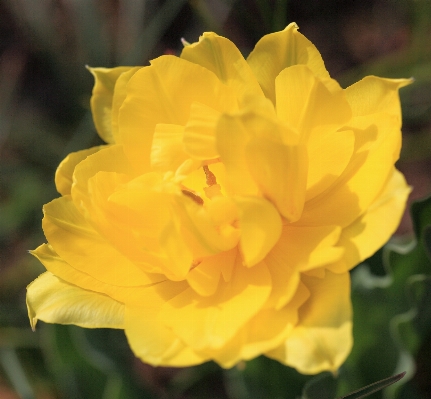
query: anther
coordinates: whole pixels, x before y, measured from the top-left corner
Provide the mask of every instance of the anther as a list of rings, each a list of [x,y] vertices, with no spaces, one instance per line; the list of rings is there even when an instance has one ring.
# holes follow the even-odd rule
[[[211,187],[212,186],[217,184],[216,177],[213,173],[209,170],[208,165],[204,165],[203,168],[204,171],[206,176],[206,181],[207,185]]]
[[[199,205],[203,205],[204,204],[204,200],[202,198],[195,194],[187,190],[181,190],[183,194],[190,198],[194,201]]]

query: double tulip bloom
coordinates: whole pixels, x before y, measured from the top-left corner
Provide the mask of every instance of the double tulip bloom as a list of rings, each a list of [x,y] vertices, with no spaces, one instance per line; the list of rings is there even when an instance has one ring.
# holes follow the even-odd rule
[[[152,61],[148,67],[91,68],[95,81],[91,105],[97,131],[107,145],[72,153],[59,165],[54,181],[61,196],[44,206],[43,229],[48,242],[32,252],[48,270],[28,286],[27,304],[32,328],[38,320],[93,328],[104,327],[124,329],[133,352],[146,363],[165,366],[189,366],[212,360],[226,368],[263,354],[307,374],[338,369],[352,348],[352,317],[349,270],[381,247],[396,229],[404,209],[409,190],[402,175],[394,168],[401,146],[401,116],[398,89],[410,81],[367,77],[344,90],[330,77],[316,48],[290,24],[285,30],[264,36],[246,60],[230,40],[212,33],[205,33],[198,42],[185,47],[180,57],[166,55]]]

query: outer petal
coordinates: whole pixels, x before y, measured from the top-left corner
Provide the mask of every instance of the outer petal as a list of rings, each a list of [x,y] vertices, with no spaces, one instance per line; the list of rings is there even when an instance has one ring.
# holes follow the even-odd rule
[[[263,309],[258,313],[242,328],[237,333],[232,340],[227,343],[223,348],[218,348],[212,351],[208,349],[202,352],[208,354],[222,367],[227,368],[233,367],[242,360],[249,360],[278,346],[284,342],[289,335],[296,324],[298,319],[298,309],[308,297],[308,292],[304,287],[304,290],[298,290],[296,295],[289,305],[280,310],[268,309]]]
[[[135,295],[131,295],[127,304],[125,314],[125,332],[131,347],[135,354],[144,361],[156,366],[176,366],[180,367],[193,365],[201,363],[209,359],[204,356],[196,354],[191,348],[186,345],[173,333],[171,329],[167,328],[160,319],[160,310],[165,303],[183,291],[187,287],[187,283],[182,283],[166,281],[166,282],[147,289],[141,290]]]
[[[352,128],[355,135],[355,151],[348,165],[341,176],[336,180],[334,184],[321,194],[306,202],[302,216],[298,222],[302,225],[338,225],[345,227],[352,223],[355,219],[365,212],[381,191],[392,172],[394,163],[398,159],[401,143],[401,133],[398,126],[397,118],[384,113],[380,113],[367,117],[358,117],[355,121],[356,128]]]
[[[52,201],[44,206],[45,216],[42,223],[45,235],[54,249],[64,260],[75,268],[105,283],[120,286],[137,286],[150,284],[154,282],[134,264],[117,250],[93,229],[76,209],[69,195]]]
[[[46,269],[57,277],[65,282],[83,289],[107,295],[119,302],[125,302],[129,297],[132,289],[129,287],[121,287],[117,285],[112,285],[104,283],[86,273],[74,268],[59,256],[53,249],[51,245],[47,244],[43,244],[35,250],[30,252],[45,266]],[[147,285],[149,286],[164,281],[154,276],[154,282]],[[136,290],[141,290],[148,286],[140,286],[133,288]]]
[[[261,309],[269,295],[271,282],[269,274],[264,264],[250,269],[244,268],[240,263],[240,259],[238,255],[232,277],[229,283],[222,283],[213,296],[203,298],[190,288],[164,304],[161,314],[163,322],[190,347],[200,351],[221,348],[235,335],[237,331]]]
[[[386,79],[373,76],[368,76],[348,87],[345,91],[346,97],[352,109],[353,116],[362,116],[372,114],[378,112],[385,112],[398,118],[401,126],[401,116],[400,101],[398,91],[401,88],[411,83],[413,79]]]
[[[237,93],[240,101],[249,96],[263,96],[263,93],[251,69],[236,46],[229,40],[210,32],[203,34],[199,39],[199,43],[194,43],[184,48],[181,55],[182,58],[192,62],[198,64],[211,71],[225,84],[234,88]]]
[[[335,130],[342,126],[350,120],[351,116],[351,110],[344,93],[341,88],[330,91],[325,85],[313,72],[307,65],[295,65],[281,71],[275,81],[277,116],[283,121],[294,127],[300,133],[302,142],[307,142],[308,138],[313,130],[317,127],[320,131],[323,128]]]
[[[112,172],[126,176],[130,176],[129,179],[134,176],[133,171],[124,153],[122,145],[115,145],[113,146],[108,146],[94,154],[89,156],[75,167],[73,178],[74,183],[71,189],[71,195],[78,209],[84,213],[91,208],[91,197],[88,186],[91,178],[101,171]]]
[[[327,268],[336,273],[345,272],[372,255],[375,251],[387,242],[396,229],[404,212],[406,202],[411,189],[408,187],[402,174],[395,169],[384,189],[363,215],[343,230],[339,241],[337,244],[345,249],[345,256],[339,261]]]
[[[27,287],[27,307],[31,325],[34,330],[38,319],[49,323],[68,324],[73,324],[87,328],[124,328],[124,305],[105,295],[91,291],[69,284],[58,278],[49,272],[46,272],[41,275]]]
[[[60,164],[57,169],[55,175],[55,182],[57,190],[61,195],[67,195],[71,194],[71,189],[73,180],[72,179],[75,168],[78,164],[89,156],[97,152],[103,148],[103,146],[99,146],[97,147],[93,147],[89,149],[79,151],[70,153]]]
[[[95,79],[91,101],[91,108],[94,122],[99,135],[106,143],[114,143],[115,141],[112,130],[112,103],[115,84],[120,75],[125,72],[129,71],[133,67],[119,67],[115,68],[88,68],[93,75]]]
[[[158,123],[168,124],[185,125],[189,117],[190,107],[193,102],[198,102],[221,112],[236,110],[237,106],[236,94],[232,88],[222,84],[212,72],[200,66],[173,56],[162,56],[152,61],[150,67],[141,68],[130,80],[127,87],[127,96],[120,110],[119,121],[121,141],[125,146],[125,151],[131,161],[138,170],[148,170],[152,140],[155,127]]]
[[[112,101],[111,123],[112,129],[112,135],[116,143],[120,143],[121,139],[119,135],[119,128],[118,124],[119,110],[127,95],[127,85],[132,76],[142,67],[133,67],[119,76],[115,83],[115,86]]]
[[[335,81],[329,79],[329,75],[325,68],[323,61],[319,52],[311,42],[298,32],[298,27],[295,23],[291,23],[282,31],[266,35],[257,43],[254,49],[246,59],[258,80],[266,97],[276,104],[275,85],[275,79],[282,70],[293,65],[307,65],[313,72],[317,76],[326,82],[326,84],[331,90],[339,87]]]
[[[291,334],[283,345],[276,349],[267,353],[267,355],[295,368],[303,374],[315,374],[325,370],[336,372],[350,352],[352,345],[352,312],[350,300],[350,278],[348,273],[338,274],[327,272],[323,279],[303,276],[303,281],[310,292],[310,297],[300,309],[298,325],[294,328]]]

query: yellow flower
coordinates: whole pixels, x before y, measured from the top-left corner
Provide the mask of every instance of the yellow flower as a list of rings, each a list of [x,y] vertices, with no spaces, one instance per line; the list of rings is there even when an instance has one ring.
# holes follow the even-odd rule
[[[56,174],[56,187],[62,196],[44,206],[43,230],[48,241],[32,252],[48,270],[28,286],[27,303],[32,328],[39,319],[51,323],[74,324],[88,328],[107,327],[124,329],[133,352],[144,361],[154,365],[187,366],[213,360],[226,368],[263,354],[308,374],[338,369],[352,348],[352,323],[349,270],[383,245],[395,230],[403,212],[409,189],[402,175],[394,167],[401,147],[401,118],[398,89],[410,81],[367,77],[344,90],[330,77],[316,48],[290,24],[285,30],[262,37],[246,61],[232,42],[213,33],[205,33],[198,42],[185,47],[180,57],[166,55],[152,61],[150,67],[91,68],[96,80],[91,103],[96,128],[107,145],[70,154],[60,165]]]

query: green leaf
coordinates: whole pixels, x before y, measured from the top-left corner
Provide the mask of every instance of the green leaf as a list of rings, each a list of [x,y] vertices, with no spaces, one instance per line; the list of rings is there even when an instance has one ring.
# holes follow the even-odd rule
[[[414,397],[415,384],[411,382],[416,368],[416,360],[426,342],[431,326],[431,312],[429,308],[431,281],[431,263],[427,248],[430,244],[431,214],[431,198],[413,204],[411,211],[417,239],[407,242],[399,239],[393,240],[381,251],[354,270],[352,274],[352,300],[354,312],[354,337],[355,343],[351,354],[340,371],[338,386],[338,393],[352,391],[355,386],[364,386],[377,379],[383,379],[385,375],[395,374],[403,370],[408,371],[403,385],[398,384],[390,386],[382,391],[375,391],[372,395],[373,399],[388,398]]]
[[[337,381],[332,374],[328,373],[323,373],[316,376],[307,382],[304,387],[303,392],[301,399],[332,399],[335,397],[337,388]]]
[[[369,385],[347,395],[338,399],[361,399],[381,390],[386,387],[398,381],[403,378],[406,373],[402,371],[402,373],[392,376]]]
[[[150,399],[154,397],[142,386],[137,386],[132,380],[133,371],[131,357],[126,361],[121,352],[131,355],[130,351],[123,351],[126,344],[124,334],[121,330],[99,329],[89,330],[74,326],[54,325],[44,324],[37,330],[41,332],[42,347],[48,367],[53,375],[57,386],[61,391],[64,398],[132,399],[137,398]]]

